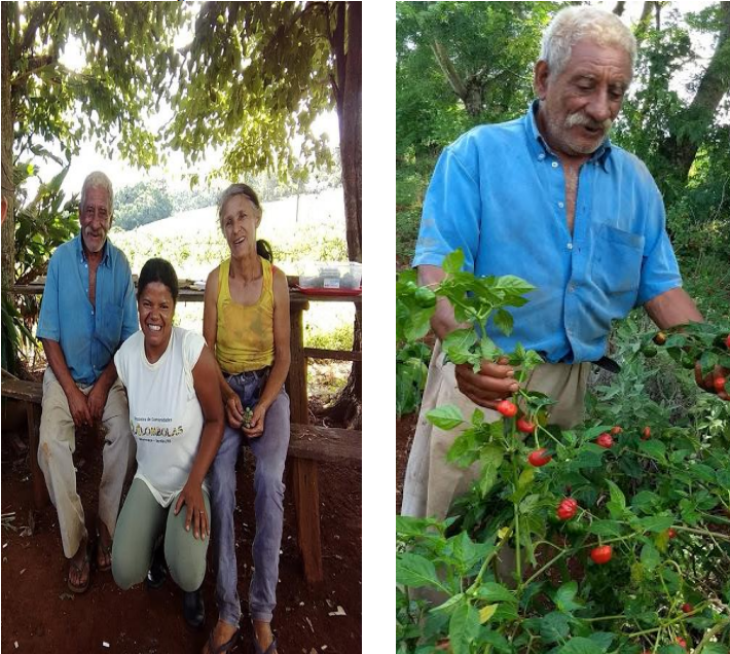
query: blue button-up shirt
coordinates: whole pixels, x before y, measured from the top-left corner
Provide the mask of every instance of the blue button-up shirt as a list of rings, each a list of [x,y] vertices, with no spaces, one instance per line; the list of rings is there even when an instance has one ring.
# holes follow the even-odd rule
[[[508,338],[492,327],[488,333],[504,349],[511,352],[517,342],[544,353],[550,362],[598,361],[605,353],[611,321],[625,317],[631,309],[668,290],[682,286],[678,266],[665,227],[665,213],[662,198],[647,168],[638,158],[606,140],[580,169],[573,232],[568,230],[564,172],[559,161],[539,133],[535,117],[536,103],[524,117],[507,123],[476,127],[446,148],[439,159],[424,202],[422,220],[413,265],[440,265],[447,254],[460,247],[465,255],[465,269],[479,276],[512,274],[521,277],[536,287],[522,308],[509,308],[515,319],[515,329]]]
[[[50,259],[36,337],[52,340],[59,343],[74,381],[81,385],[92,385],[110,362],[120,345],[139,328],[133,281],[129,264],[124,254],[107,240],[102,261],[98,267],[96,275],[95,308],[89,300],[89,270],[80,235],[59,247]]]

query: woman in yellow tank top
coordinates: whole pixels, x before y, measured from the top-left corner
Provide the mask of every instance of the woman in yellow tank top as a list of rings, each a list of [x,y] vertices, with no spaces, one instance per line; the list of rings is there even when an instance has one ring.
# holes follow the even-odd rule
[[[208,641],[207,653],[230,651],[238,639],[241,608],[237,590],[238,581],[234,525],[236,478],[235,467],[242,443],[248,444],[257,461],[254,479],[256,531],[253,547],[253,576],[249,592],[249,605],[254,628],[254,646],[257,653],[276,654],[276,645],[270,625],[275,607],[281,537],[283,526],[283,475],[290,434],[289,399],[283,387],[290,365],[289,291],[285,274],[271,264],[271,249],[262,241],[256,241],[256,231],[261,221],[262,211],[256,193],[245,184],[235,184],[224,191],[219,204],[219,222],[231,253],[230,258],[210,273],[206,284],[203,333],[219,364],[219,382],[226,409],[227,423],[222,443],[208,476],[212,518],[212,547],[217,566],[217,599],[219,620]]]

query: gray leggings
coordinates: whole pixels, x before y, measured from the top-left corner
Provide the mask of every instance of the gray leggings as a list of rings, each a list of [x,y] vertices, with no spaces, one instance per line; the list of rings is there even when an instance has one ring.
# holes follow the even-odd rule
[[[186,507],[182,507],[178,515],[173,514],[177,499],[167,508],[160,506],[151,493],[145,482],[135,477],[117,521],[112,553],[112,570],[114,579],[118,586],[125,590],[144,580],[151,565],[155,543],[163,532],[166,564],[174,581],[186,592],[196,591],[202,584],[206,569],[206,556],[209,539],[194,538],[192,527],[190,531],[185,531]],[[203,490],[206,512],[210,517],[210,505],[207,492]]]

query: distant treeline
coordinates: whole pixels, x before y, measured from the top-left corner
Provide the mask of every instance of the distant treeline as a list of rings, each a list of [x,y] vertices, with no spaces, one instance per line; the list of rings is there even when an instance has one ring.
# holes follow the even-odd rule
[[[114,224],[124,230],[130,230],[143,225],[167,218],[176,213],[193,210],[216,205],[223,188],[219,187],[171,191],[164,180],[142,181],[132,186],[122,188],[115,192],[115,213]],[[262,202],[268,202],[298,194],[317,193],[329,188],[333,188],[341,185],[341,172],[339,165],[330,171],[323,171],[311,174],[307,181],[283,183],[274,177],[262,175],[243,180],[257,191]]]

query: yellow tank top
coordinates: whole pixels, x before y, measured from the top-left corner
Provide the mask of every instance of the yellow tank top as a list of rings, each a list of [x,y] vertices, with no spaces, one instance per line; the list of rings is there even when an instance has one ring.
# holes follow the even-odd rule
[[[216,356],[222,370],[229,374],[237,374],[243,372],[257,370],[272,365],[274,360],[274,337],[273,333],[274,315],[274,304],[272,264],[267,260],[260,258],[263,270],[263,279],[261,295],[254,305],[244,305],[234,302],[230,295],[229,284],[230,259],[222,263],[219,268],[218,286]]]

